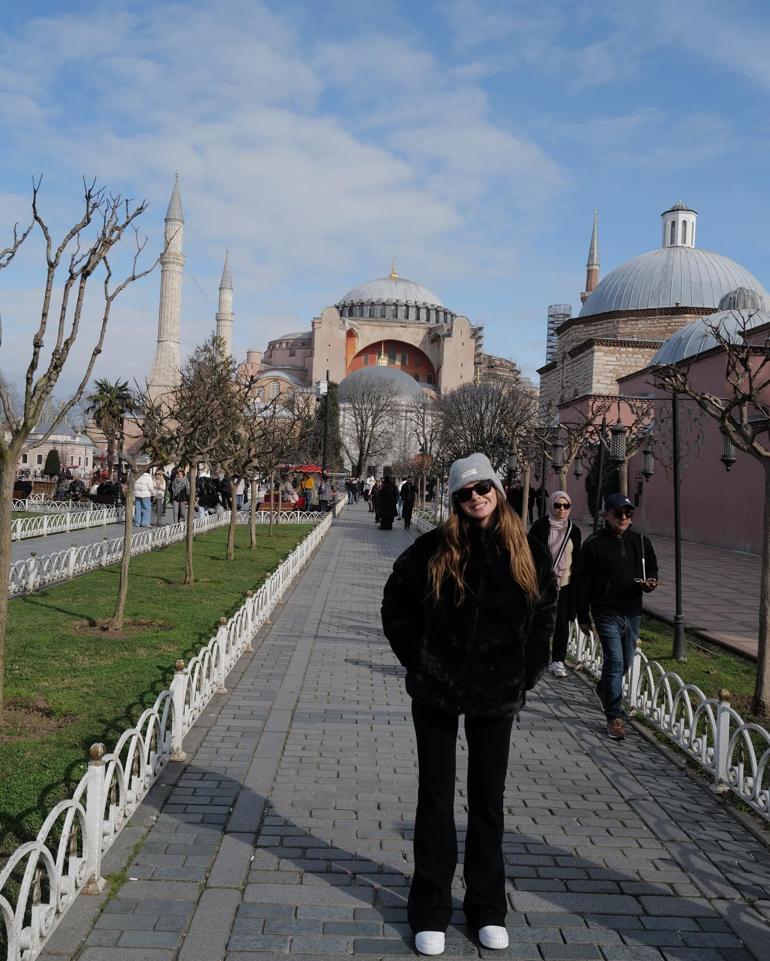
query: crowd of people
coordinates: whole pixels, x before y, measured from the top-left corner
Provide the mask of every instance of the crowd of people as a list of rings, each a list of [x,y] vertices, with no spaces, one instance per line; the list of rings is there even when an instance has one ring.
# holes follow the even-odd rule
[[[602,650],[604,666],[595,691],[605,713],[607,736],[617,742],[626,738],[621,687],[634,655],[644,594],[657,587],[658,563],[649,537],[632,529],[634,504],[622,493],[605,498],[605,528],[582,544],[579,527],[571,520],[572,501],[561,489],[543,499],[541,516],[527,530],[486,455],[477,453],[453,462],[447,479],[451,509],[447,521],[414,540],[395,562],[382,594],[382,629],[405,670],[417,748],[418,796],[414,830],[414,868],[406,910],[418,953],[436,956],[444,952],[446,930],[453,914],[452,883],[458,859],[454,806],[458,719],[463,716],[468,753],[467,798],[468,819],[463,869],[465,884],[463,910],[484,949],[507,949],[503,802],[513,722],[550,663],[553,677],[566,677],[565,659],[570,622],[577,619],[583,632],[596,631]],[[377,499],[379,510],[392,519],[399,490],[385,477]]]

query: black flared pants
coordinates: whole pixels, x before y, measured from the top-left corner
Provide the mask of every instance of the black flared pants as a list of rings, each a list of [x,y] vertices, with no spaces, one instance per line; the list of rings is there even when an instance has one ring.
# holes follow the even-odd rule
[[[454,805],[458,717],[412,701],[412,713],[416,735],[419,770],[418,804],[415,822],[414,849],[414,873],[408,899],[408,920],[413,931],[445,931],[452,916],[452,882],[458,858]],[[477,928],[488,924],[503,925],[507,910],[502,842],[504,825],[503,800],[508,763],[512,718],[475,718],[466,716],[464,722],[469,755],[467,791],[468,813],[464,860],[465,895],[463,906],[469,924]]]

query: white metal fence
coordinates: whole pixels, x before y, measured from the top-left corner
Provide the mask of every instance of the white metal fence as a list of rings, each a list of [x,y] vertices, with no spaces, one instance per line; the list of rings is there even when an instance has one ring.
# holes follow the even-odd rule
[[[123,507],[90,510],[60,511],[52,514],[44,513],[39,516],[13,519],[11,526],[11,537],[13,541],[118,523],[123,520],[124,512]]]
[[[675,744],[712,777],[717,791],[730,791],[764,818],[770,820],[770,732],[758,724],[746,721],[730,705],[727,691],[720,697],[708,697],[697,685],[687,684],[676,672],[667,672],[659,662],[648,659],[638,648],[632,666],[624,681],[624,694],[631,711],[642,717]],[[580,667],[597,678],[601,675],[602,649],[595,634],[583,635],[575,622],[570,631],[569,653]],[[415,512],[412,525],[422,532],[434,528],[433,518],[422,512]]]
[[[75,501],[71,500],[63,501],[42,500],[38,498],[29,498],[25,499],[13,499],[11,509],[15,512],[22,512],[40,514],[52,514],[76,511],[88,511],[100,509],[100,505],[95,504],[89,500],[81,501]]]
[[[80,892],[96,893],[105,885],[101,875],[102,857],[170,760],[184,760],[183,739],[215,693],[223,690],[226,676],[243,653],[251,649],[251,641],[330,528],[334,513],[329,512],[277,569],[186,665],[179,659],[170,688],[160,693],[152,707],[145,710],[132,728],[123,732],[111,754],[100,744],[92,745],[88,768],[71,797],[54,806],[34,840],[16,849],[0,872],[0,916],[10,961],[33,961],[60,920]],[[227,520],[213,516],[207,527],[221,526]],[[145,534],[159,534],[171,528],[160,528]]]

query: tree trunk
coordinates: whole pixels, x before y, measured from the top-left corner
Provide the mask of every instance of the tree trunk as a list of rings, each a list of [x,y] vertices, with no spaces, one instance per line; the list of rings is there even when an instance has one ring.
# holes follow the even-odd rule
[[[525,464],[522,471],[522,499],[521,518],[526,530],[529,528],[529,497],[530,485],[531,469],[530,465]]]
[[[628,496],[628,462],[627,460],[618,466],[618,471],[619,493]]]
[[[228,530],[228,535],[226,556],[226,560],[230,561],[234,559],[234,546],[236,529],[237,517],[235,486],[233,483],[234,478],[231,478],[231,513],[230,522]]]
[[[12,549],[11,535],[12,519],[12,505],[13,489],[18,451],[11,447],[0,460],[0,726],[4,720],[5,656],[5,647],[8,613],[9,585]]]
[[[197,461],[193,461],[190,467],[189,478],[189,483],[190,487],[188,501],[186,540],[185,574],[184,585],[191,585],[194,581],[193,558],[194,524],[196,513],[196,494],[198,467]]]
[[[255,550],[257,545],[256,532],[256,515],[258,506],[256,498],[257,492],[257,482],[255,478],[250,481],[250,512],[249,510],[250,518],[249,526],[250,534],[250,549]]]
[[[272,531],[273,526],[274,516],[273,516],[275,492],[274,485],[274,472],[271,472],[270,477],[270,505],[269,528],[269,535],[272,536],[273,530]]]
[[[129,468],[125,501],[124,534],[124,542],[119,579],[118,594],[115,610],[110,622],[110,630],[120,631],[123,627],[126,601],[127,597],[133,526],[133,512],[135,500],[134,494],[136,477],[135,470]]]
[[[756,681],[752,707],[755,713],[767,716],[770,712],[770,659],[768,655],[768,640],[770,636],[770,462],[764,459],[763,464],[765,475],[763,522],[763,538],[760,589],[759,594],[760,598]]]
[[[567,487],[568,481],[569,468],[569,464],[565,464],[558,474],[559,480],[560,488],[564,493],[568,493]]]

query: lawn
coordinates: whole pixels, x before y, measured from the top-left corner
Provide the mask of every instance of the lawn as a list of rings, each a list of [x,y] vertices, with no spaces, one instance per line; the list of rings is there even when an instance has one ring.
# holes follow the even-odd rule
[[[310,530],[312,525],[282,525],[272,530],[259,529],[257,550],[248,549],[248,528],[238,527],[234,562],[225,562],[226,528],[195,538],[195,585],[184,587],[184,543],[132,559],[126,617],[144,621],[145,625],[117,639],[88,629],[89,620],[110,617],[117,587],[117,567],[107,568],[10,602],[6,679],[6,694],[11,706],[10,719],[0,734],[0,857],[34,834],[55,802],[69,795],[82,775],[90,744],[102,740],[110,750],[123,730],[132,724],[170,680],[177,657],[190,658],[215,632],[220,616],[230,616],[242,603],[245,591],[256,588]]]
[[[731,692],[730,704],[747,720],[751,718],[750,704],[755,685],[756,663],[728,650],[687,634],[687,662],[679,662],[672,657],[673,641],[673,628],[667,624],[648,616],[643,616],[640,632],[643,652],[650,660],[658,661],[665,670],[677,673],[685,682],[695,684],[708,696],[716,696],[720,689],[725,688]],[[760,722],[767,726],[769,718],[759,718]]]

